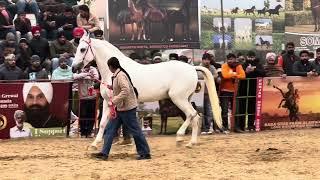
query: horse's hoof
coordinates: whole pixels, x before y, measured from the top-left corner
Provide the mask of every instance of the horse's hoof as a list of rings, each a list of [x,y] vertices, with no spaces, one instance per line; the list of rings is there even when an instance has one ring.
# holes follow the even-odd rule
[[[92,145],[88,146],[87,147],[88,152],[89,151],[93,151],[97,150],[97,147]]]
[[[188,143],[188,145],[187,143],[185,147],[188,148],[192,148],[193,144],[192,143]]]
[[[177,136],[176,138],[176,142],[183,142],[184,140],[182,136]]]

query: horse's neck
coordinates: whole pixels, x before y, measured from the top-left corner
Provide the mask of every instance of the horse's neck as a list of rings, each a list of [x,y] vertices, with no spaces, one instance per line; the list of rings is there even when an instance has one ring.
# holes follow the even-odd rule
[[[95,50],[96,62],[103,81],[103,82],[107,82],[110,81],[112,74],[108,67],[107,62],[111,57],[117,57],[121,65],[125,70],[130,69],[137,69],[141,65],[127,57],[118,49],[112,45],[110,44],[114,49],[110,49],[110,48],[107,44],[103,44],[103,43],[107,43],[106,41],[98,40],[93,40],[92,45]],[[115,54],[110,54],[110,52],[112,52]]]

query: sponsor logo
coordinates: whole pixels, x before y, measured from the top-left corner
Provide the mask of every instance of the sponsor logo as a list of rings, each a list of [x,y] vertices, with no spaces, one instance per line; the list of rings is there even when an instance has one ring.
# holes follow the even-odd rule
[[[7,124],[7,119],[4,115],[0,114],[0,130],[2,130],[6,128]]]

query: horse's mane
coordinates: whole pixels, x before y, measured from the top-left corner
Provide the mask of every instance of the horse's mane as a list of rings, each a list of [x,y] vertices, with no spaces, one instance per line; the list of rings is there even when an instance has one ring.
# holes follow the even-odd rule
[[[103,49],[107,51],[112,51],[112,53],[116,54],[113,56],[119,58],[128,57],[126,56],[116,47],[107,41],[106,40],[92,39],[93,43],[96,44],[101,44],[107,47]]]

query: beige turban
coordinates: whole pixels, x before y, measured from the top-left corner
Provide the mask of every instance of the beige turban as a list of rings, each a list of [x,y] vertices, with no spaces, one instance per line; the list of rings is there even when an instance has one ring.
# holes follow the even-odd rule
[[[23,96],[24,102],[26,102],[27,96],[33,86],[35,86],[39,88],[42,91],[46,98],[49,104],[50,103],[51,103],[53,95],[53,88],[51,83],[49,82],[28,82],[30,83],[25,83],[23,87]]]

